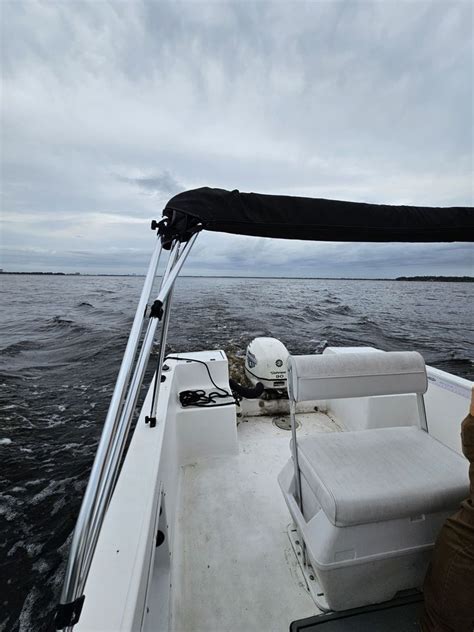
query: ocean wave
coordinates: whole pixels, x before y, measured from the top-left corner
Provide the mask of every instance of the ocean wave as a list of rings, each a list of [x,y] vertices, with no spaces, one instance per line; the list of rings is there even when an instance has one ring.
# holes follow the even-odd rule
[[[0,356],[14,357],[24,352],[38,349],[38,341],[30,340],[25,339],[11,344],[6,347],[0,350]]]
[[[325,314],[325,310],[312,306],[308,306],[304,308],[303,312],[304,316],[308,316],[314,319],[324,318]]]
[[[354,312],[353,308],[346,304],[341,304],[330,308],[326,311],[332,314],[343,315],[349,315],[354,313]]]
[[[70,319],[68,319],[62,316],[57,315],[52,318],[50,322],[55,324],[56,325],[62,325],[60,326],[67,325],[73,325],[74,321]]]

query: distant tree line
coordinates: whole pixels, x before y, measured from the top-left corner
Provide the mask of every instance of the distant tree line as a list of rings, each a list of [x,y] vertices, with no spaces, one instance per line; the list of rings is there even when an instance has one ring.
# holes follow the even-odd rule
[[[403,277],[398,277],[394,280],[401,281],[412,281],[451,282],[474,282],[474,277],[466,276],[415,276],[409,277],[401,276]]]
[[[0,268],[0,274],[23,275],[44,275],[67,276],[128,276],[141,276],[134,273],[130,274],[94,273],[67,272],[33,271],[6,271]]]
[[[20,272],[8,271],[0,270],[1,275],[2,274],[13,274],[34,275],[63,275],[61,276],[70,275],[79,275],[79,273],[75,273],[53,272],[43,272],[39,271],[25,272]]]

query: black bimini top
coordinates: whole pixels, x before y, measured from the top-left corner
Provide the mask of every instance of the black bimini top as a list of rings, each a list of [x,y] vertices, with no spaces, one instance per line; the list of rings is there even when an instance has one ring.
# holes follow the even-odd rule
[[[378,242],[431,242],[474,241],[474,212],[472,207],[437,207],[399,206],[273,195],[240,192],[205,187],[180,193],[169,201],[163,212],[168,219],[166,228],[161,231],[164,246],[169,248],[172,238],[187,241],[193,233],[201,229],[220,232],[264,237],[321,241]]]

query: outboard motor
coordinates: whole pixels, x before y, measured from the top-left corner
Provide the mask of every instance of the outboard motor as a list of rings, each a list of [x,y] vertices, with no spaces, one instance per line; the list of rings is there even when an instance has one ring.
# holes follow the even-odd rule
[[[247,348],[245,364],[245,373],[248,379],[256,386],[259,382],[263,384],[265,390],[286,393],[287,383],[287,361],[289,356],[289,352],[283,343],[277,339],[270,337],[258,337],[251,341]]]

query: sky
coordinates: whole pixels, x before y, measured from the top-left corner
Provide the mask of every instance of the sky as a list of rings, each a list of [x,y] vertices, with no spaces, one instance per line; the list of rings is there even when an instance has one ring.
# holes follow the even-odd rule
[[[261,192],[382,203],[442,206],[473,205],[473,4],[468,1],[441,1],[221,2],[80,1],[69,2],[4,0],[0,3],[2,32],[1,161],[2,269],[144,274],[155,238],[149,227],[151,218],[159,219],[166,201],[179,191],[205,186]],[[455,275],[474,274],[474,252],[469,244],[357,244],[291,241],[202,233],[185,265],[184,274],[362,277],[439,274]]]

